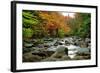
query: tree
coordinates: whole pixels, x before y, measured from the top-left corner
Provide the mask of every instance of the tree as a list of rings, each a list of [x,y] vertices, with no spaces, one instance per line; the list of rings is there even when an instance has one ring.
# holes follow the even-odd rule
[[[22,20],[23,22],[23,29],[24,27],[23,31],[24,29],[23,33],[24,33],[23,37],[26,37],[26,35],[29,36],[31,35],[27,33],[31,33],[29,32],[32,31],[31,37],[37,37],[38,35],[38,37],[42,34],[39,34],[41,31],[42,30],[40,26],[41,26],[42,19],[39,17],[38,12],[38,11],[27,10],[23,10],[22,14],[23,18]]]
[[[63,30],[63,33],[66,34],[70,31],[70,27],[66,24],[65,19],[66,18],[62,15],[61,14],[60,12],[51,12],[45,11],[41,11],[39,14],[42,19],[44,20],[44,24],[43,25],[44,31],[47,31],[48,35],[50,35],[52,38],[52,36],[56,36],[57,38],[58,32],[59,29]]]
[[[60,29],[58,31],[58,37],[63,38],[65,35],[64,30]]]
[[[91,14],[89,13],[76,13],[75,16],[75,18],[70,18],[67,22],[69,25],[71,29],[71,33],[70,31],[71,35],[73,35],[78,36],[83,38],[88,37],[90,37],[91,33],[90,35],[91,31],[90,30],[91,26],[90,28],[91,22]]]
[[[86,37],[90,37],[91,34],[89,33],[91,33],[90,28],[91,30],[90,24],[91,26],[91,14],[89,13],[78,13],[79,17],[78,19],[78,23],[80,23],[80,26],[77,33],[79,36],[85,38]],[[81,21],[79,21],[79,18],[81,18]]]

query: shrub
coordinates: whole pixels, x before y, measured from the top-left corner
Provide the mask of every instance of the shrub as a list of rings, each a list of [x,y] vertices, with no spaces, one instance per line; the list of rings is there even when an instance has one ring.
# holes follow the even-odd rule
[[[31,38],[33,34],[33,30],[30,28],[23,28],[23,37],[26,38]]]

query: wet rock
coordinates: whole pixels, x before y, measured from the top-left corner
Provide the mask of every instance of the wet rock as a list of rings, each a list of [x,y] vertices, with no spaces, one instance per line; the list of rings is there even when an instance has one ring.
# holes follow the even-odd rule
[[[32,39],[29,41],[33,42],[37,42],[37,39]]]
[[[53,53],[54,55],[54,51],[46,51],[48,57],[50,57]]]
[[[61,59],[64,60],[71,60],[71,59],[68,55],[64,55],[64,57],[63,55]]]
[[[59,47],[58,47],[55,52],[55,53],[51,55],[51,57],[56,58],[62,58],[63,55],[68,55],[68,48],[62,47],[63,46]]]
[[[70,44],[72,44],[67,41],[65,41],[65,45],[68,46],[69,46]]]
[[[53,41],[55,39],[51,38],[44,38],[44,41]]]
[[[58,46],[58,45],[57,41],[53,46]]]
[[[31,51],[30,53],[27,53],[23,54],[23,62],[37,62],[42,60],[42,57],[41,57],[37,55],[32,55]]]
[[[91,43],[88,43],[88,47],[86,48],[91,48]]]
[[[23,53],[32,52],[30,51],[38,50],[36,49],[38,48],[34,47],[29,48],[23,47]]]
[[[43,44],[44,48],[48,48],[52,45],[44,44],[44,46]]]
[[[77,60],[90,59],[91,57],[91,55],[89,51],[87,52],[83,52],[85,51],[81,52],[78,52],[76,56],[75,55],[74,59]],[[88,48],[87,47],[87,49],[88,49]]]
[[[80,41],[80,47],[85,48],[87,47],[87,43],[83,41]]]
[[[68,55],[59,56],[61,55],[54,57],[49,57],[42,60],[43,61],[62,61],[67,60],[71,60],[70,57],[66,56]]]
[[[29,48],[23,48],[23,53],[26,53],[31,51],[31,49]]]
[[[85,38],[85,42],[87,43],[90,43],[91,41],[91,39],[89,38]]]
[[[78,46],[82,47],[80,46],[85,42],[81,41],[80,41],[76,39],[74,45]]]
[[[44,45],[42,44],[38,44],[37,47],[40,48],[44,48]]]
[[[50,38],[50,39],[45,38],[43,39],[34,39],[30,41],[28,39],[28,42],[24,42],[24,46],[23,51],[24,52],[23,55],[24,53],[23,57],[23,61],[30,62],[46,61],[56,61],[71,60],[76,60],[80,59],[78,60],[84,59],[88,59],[90,58],[91,46],[91,42],[90,42],[91,40],[89,38],[83,39],[79,37],[75,36],[71,37],[67,37],[62,39],[59,38],[59,39]],[[74,58],[71,58],[70,54],[69,56],[70,51],[75,51],[74,49],[78,47],[78,51],[76,50],[78,53],[76,56],[76,51],[75,54]],[[80,48],[82,49],[79,49]],[[28,53],[30,54],[27,54]]]
[[[90,54],[90,49],[88,48],[81,48],[77,49],[79,51],[76,53],[81,54]]]
[[[51,56],[54,52],[55,51],[48,51],[44,49],[37,49],[33,51],[30,52],[34,55],[37,55],[43,57],[47,57]]]
[[[76,56],[71,60],[83,60],[84,59],[83,56]]]
[[[33,44],[31,43],[25,43],[25,41],[23,46],[25,46],[23,47],[29,48],[33,47]]]
[[[52,55],[51,54],[51,58],[63,58],[61,57],[65,54],[56,52]]]
[[[78,55],[74,57],[73,60],[81,60],[90,59],[91,58],[90,55],[82,56]]]

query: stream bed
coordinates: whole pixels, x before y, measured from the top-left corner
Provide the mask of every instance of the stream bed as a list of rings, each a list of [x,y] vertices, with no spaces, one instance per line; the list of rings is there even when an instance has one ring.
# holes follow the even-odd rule
[[[56,61],[71,60],[86,60],[91,58],[91,42],[90,38],[86,38],[84,39],[74,36],[74,37],[58,38],[50,38],[34,39],[24,41],[23,46],[23,62],[36,62],[51,61]]]

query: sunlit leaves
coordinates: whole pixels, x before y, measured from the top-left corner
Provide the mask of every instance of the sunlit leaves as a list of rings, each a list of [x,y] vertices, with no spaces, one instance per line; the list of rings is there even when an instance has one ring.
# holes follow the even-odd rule
[[[47,33],[51,35],[55,35],[55,36],[59,34],[58,30],[60,29],[63,30],[64,34],[65,34],[70,31],[70,27],[66,24],[65,17],[58,12],[51,12],[41,11],[39,15],[40,15],[40,17],[46,21],[44,29],[49,32]]]
[[[29,28],[23,28],[23,36],[26,38],[31,38],[33,34],[33,30]]]
[[[75,36],[86,37],[90,37],[90,34],[88,33],[92,32],[90,30],[91,19],[91,15],[88,13],[75,13],[75,14],[74,18],[72,18],[69,16],[64,16],[60,13],[62,12],[48,11],[39,11],[27,10],[23,10],[22,15],[23,19],[22,17],[23,26],[24,30],[23,28],[24,37],[32,37],[36,38],[37,36],[41,38],[42,37],[58,37],[62,38],[60,37],[71,36]]]

